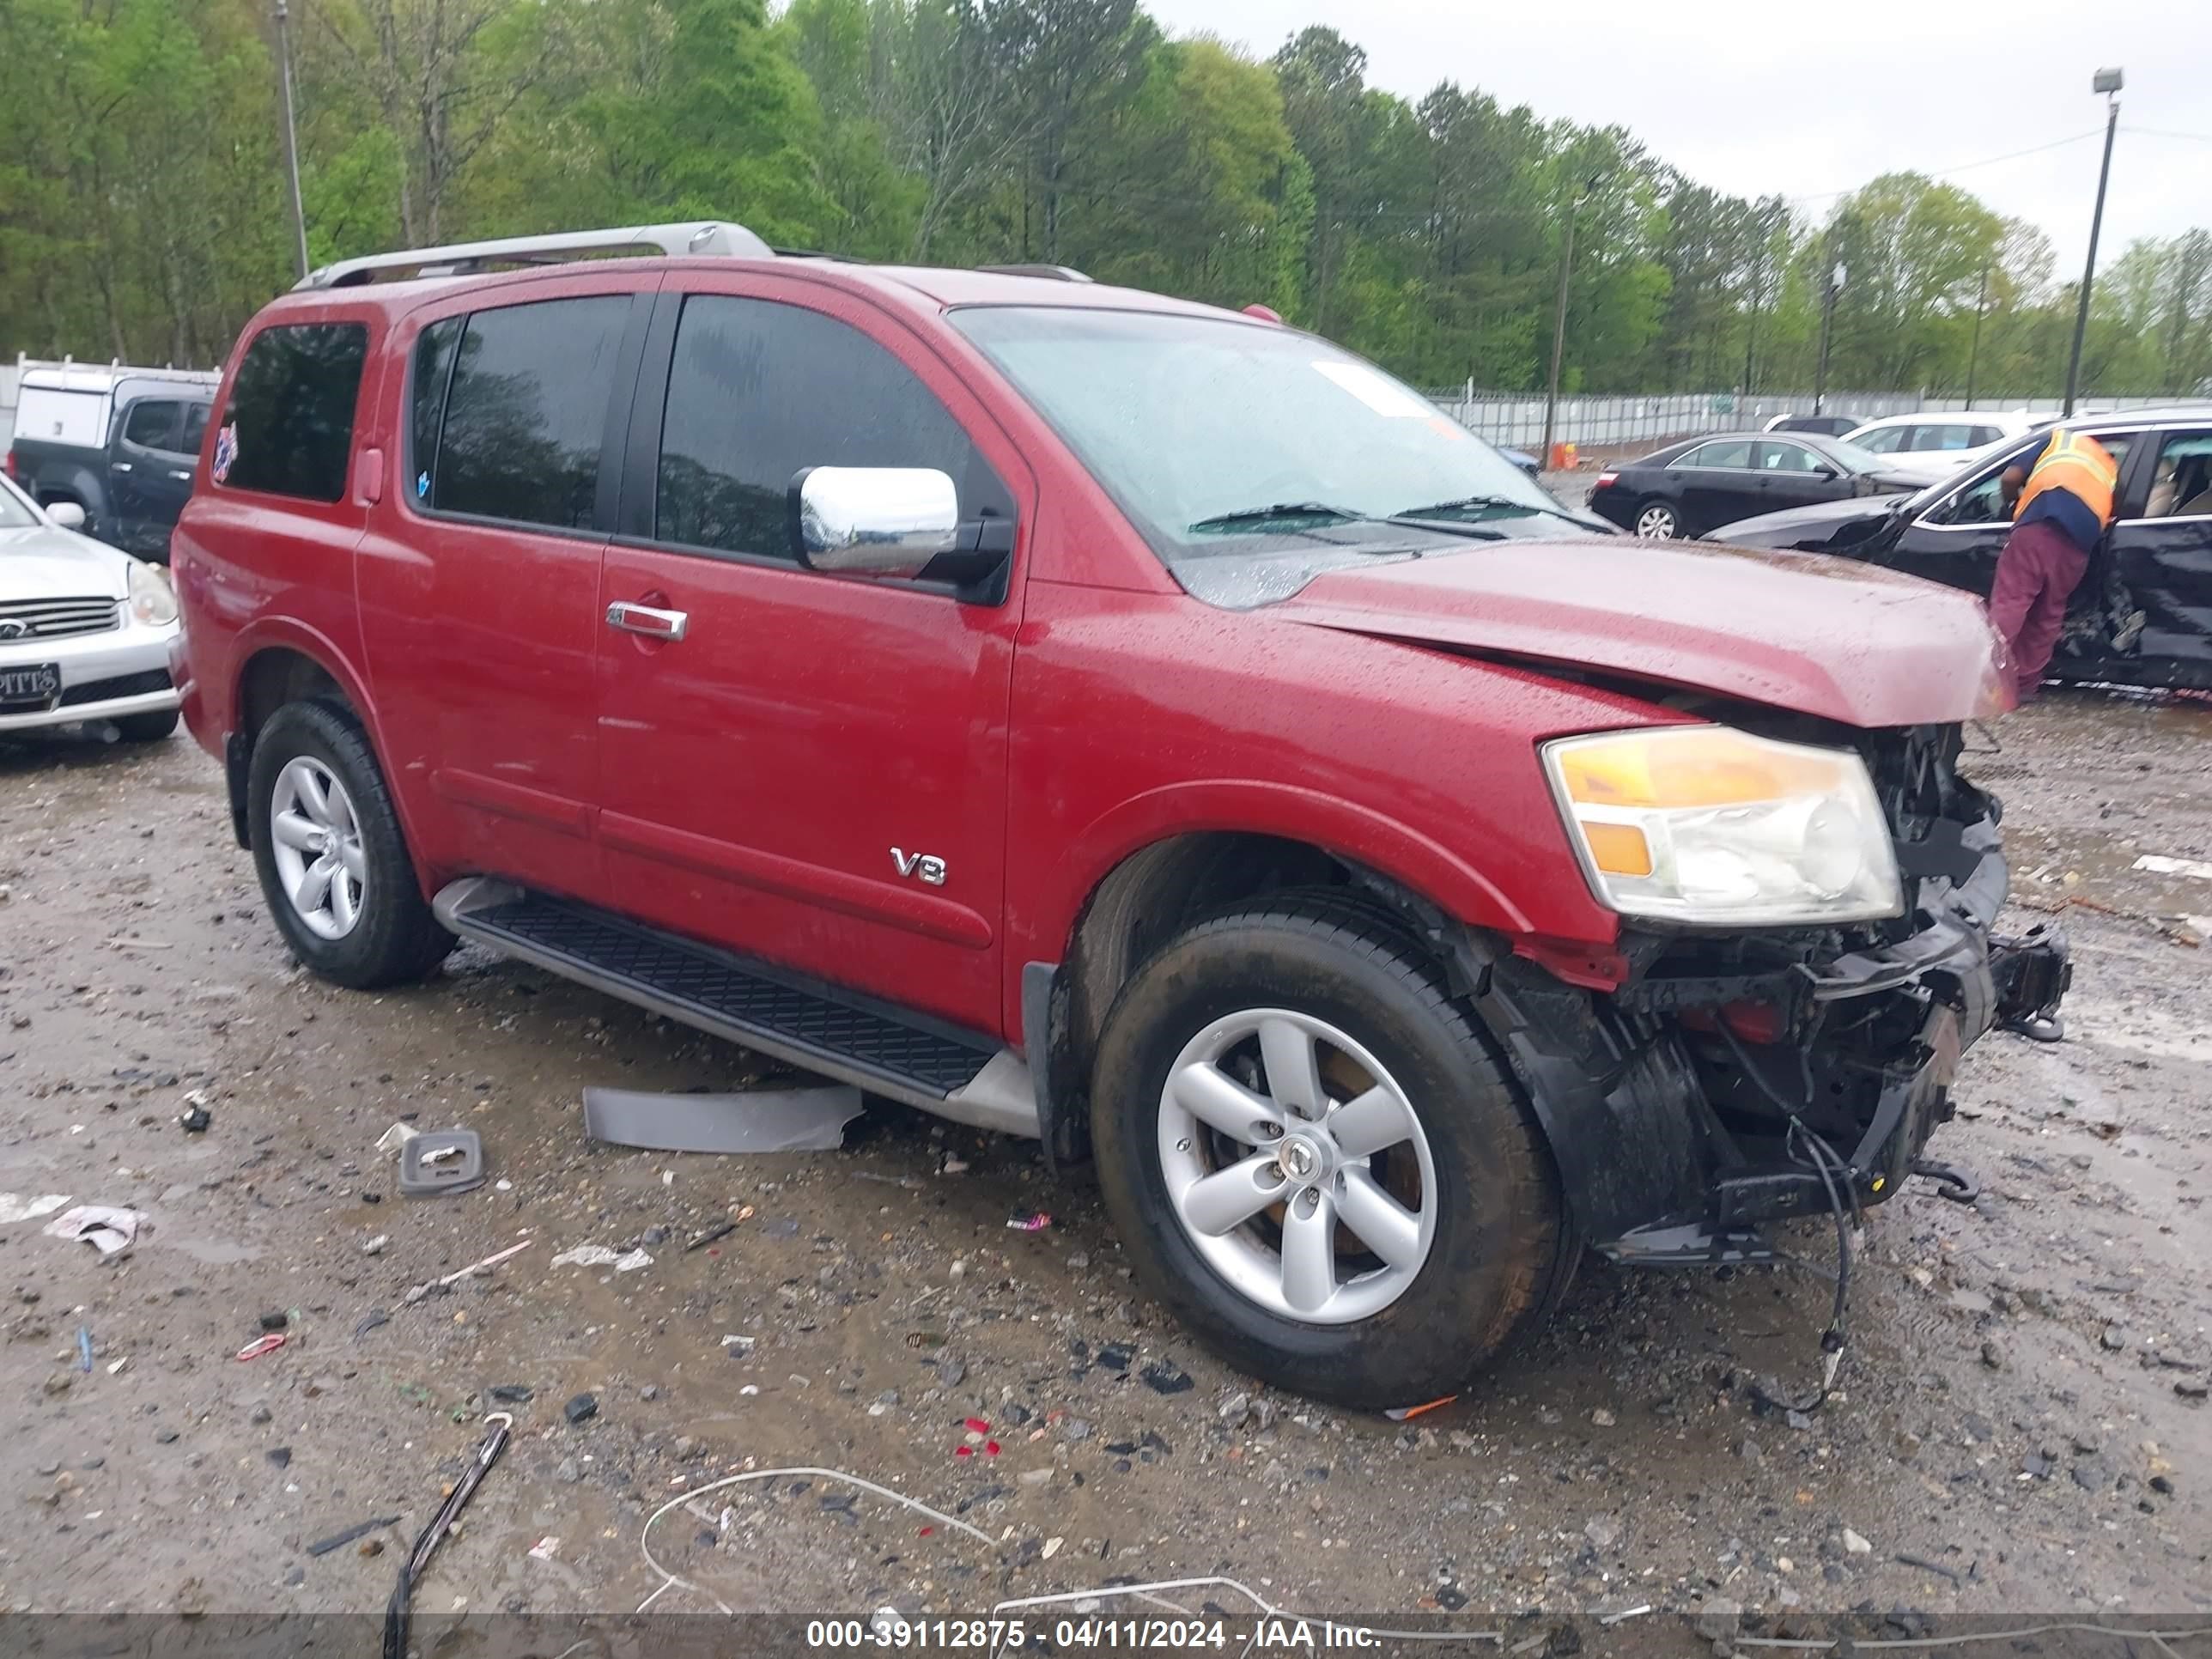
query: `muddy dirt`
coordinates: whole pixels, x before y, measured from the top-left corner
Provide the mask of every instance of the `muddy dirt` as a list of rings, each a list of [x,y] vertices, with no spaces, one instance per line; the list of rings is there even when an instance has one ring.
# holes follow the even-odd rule
[[[398,1559],[477,1445],[487,1409],[512,1410],[517,1435],[417,1594],[423,1611],[629,1612],[663,1583],[639,1551],[648,1516],[654,1553],[684,1580],[659,1607],[982,1613],[1000,1598],[1218,1571],[1316,1613],[1692,1609],[1720,1599],[1759,1609],[2186,1613],[2212,1607],[2212,1343],[2211,882],[2134,871],[2141,853],[2212,859],[2212,708],[2062,694],[2004,723],[1971,769],[2008,799],[2019,923],[2059,915],[2080,963],[2064,1045],[1994,1036],[1971,1054],[1933,1152],[1979,1176],[1976,1202],[1950,1203],[1922,1179],[1873,1215],[1862,1243],[1840,1395],[1810,1419],[1763,1410],[1752,1385],[1808,1389],[1828,1288],[1815,1273],[1643,1274],[1586,1263],[1559,1320],[1455,1403],[1402,1425],[1273,1395],[1206,1356],[1134,1287],[1092,1195],[1048,1183],[1034,1149],[874,1107],[840,1152],[742,1160],[620,1152],[584,1140],[582,1087],[727,1088],[760,1075],[749,1055],[473,951],[420,990],[362,996],[305,978],[283,954],[228,822],[218,768],[184,738],[144,750],[45,741],[0,748],[0,1188],[146,1212],[137,1247],[112,1263],[25,1218],[0,1223],[0,1607],[56,1611],[380,1610]],[[495,1183],[462,1196],[407,1200],[374,1143],[394,1121],[481,1132]],[[981,1530],[988,1541],[816,1473],[688,1495],[723,1477],[787,1465],[854,1472]],[[489,1273],[410,1302],[407,1294],[527,1237],[529,1247]],[[552,1264],[584,1243],[647,1252],[634,1271]],[[1832,1236],[1808,1222],[1784,1243],[1825,1267]],[[319,1556],[306,1547],[374,1517],[398,1517]],[[241,1362],[270,1315],[288,1343]]]

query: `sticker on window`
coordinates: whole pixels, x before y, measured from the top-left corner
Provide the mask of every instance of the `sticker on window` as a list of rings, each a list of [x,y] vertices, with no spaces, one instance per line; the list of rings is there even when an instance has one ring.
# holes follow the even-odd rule
[[[1362,402],[1373,411],[1386,417],[1428,419],[1437,413],[1435,407],[1363,363],[1337,360],[1316,360],[1311,365],[1316,371]]]
[[[210,477],[215,483],[220,484],[226,482],[238,455],[237,423],[234,422],[225,425],[219,429],[211,462]]]

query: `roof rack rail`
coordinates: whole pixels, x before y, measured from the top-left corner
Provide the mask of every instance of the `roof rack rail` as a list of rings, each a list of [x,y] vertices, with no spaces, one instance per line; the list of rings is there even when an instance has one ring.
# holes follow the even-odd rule
[[[333,288],[368,283],[384,273],[406,271],[429,276],[471,275],[494,265],[558,263],[591,255],[629,252],[656,253],[664,257],[697,256],[769,259],[775,252],[760,238],[739,224],[706,221],[584,230],[400,251],[341,261],[315,270],[295,285],[295,290]]]
[[[1066,266],[1038,263],[1013,263],[1010,264],[985,264],[975,268],[980,271],[1085,283],[1092,283],[1093,279],[1085,273]]]

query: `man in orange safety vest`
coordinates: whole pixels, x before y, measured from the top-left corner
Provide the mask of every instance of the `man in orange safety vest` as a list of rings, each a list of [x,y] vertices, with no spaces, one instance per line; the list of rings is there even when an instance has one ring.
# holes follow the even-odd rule
[[[2000,555],[1989,608],[1992,620],[2008,642],[2019,704],[2033,701],[2060,635],[2069,599],[2086,572],[2091,556],[2112,518],[2118,465],[2105,447],[2086,434],[2057,431],[2033,459],[2017,461],[2002,475],[2006,495],[2018,494],[2013,510],[2014,526]]]

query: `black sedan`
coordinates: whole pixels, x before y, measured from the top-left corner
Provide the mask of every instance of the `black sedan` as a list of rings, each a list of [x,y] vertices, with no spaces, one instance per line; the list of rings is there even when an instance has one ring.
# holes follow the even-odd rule
[[[2131,410],[2067,422],[2066,429],[2087,431],[2115,456],[2121,468],[2114,520],[2074,595],[2050,677],[2057,680],[2212,689],[2212,410]],[[2029,465],[2050,435],[2046,431],[2018,440],[1952,477],[1908,495],[1844,501],[1776,512],[1726,526],[1708,538],[1726,544],[1820,552],[1867,561],[1988,596],[2012,517],[2002,480],[2008,466]]]
[[[1597,475],[1588,502],[1590,510],[1641,537],[1659,539],[1699,536],[1717,526],[1777,510],[1917,489],[1925,480],[1886,471],[1881,459],[1829,437],[1806,434],[1739,433],[1687,440]]]

